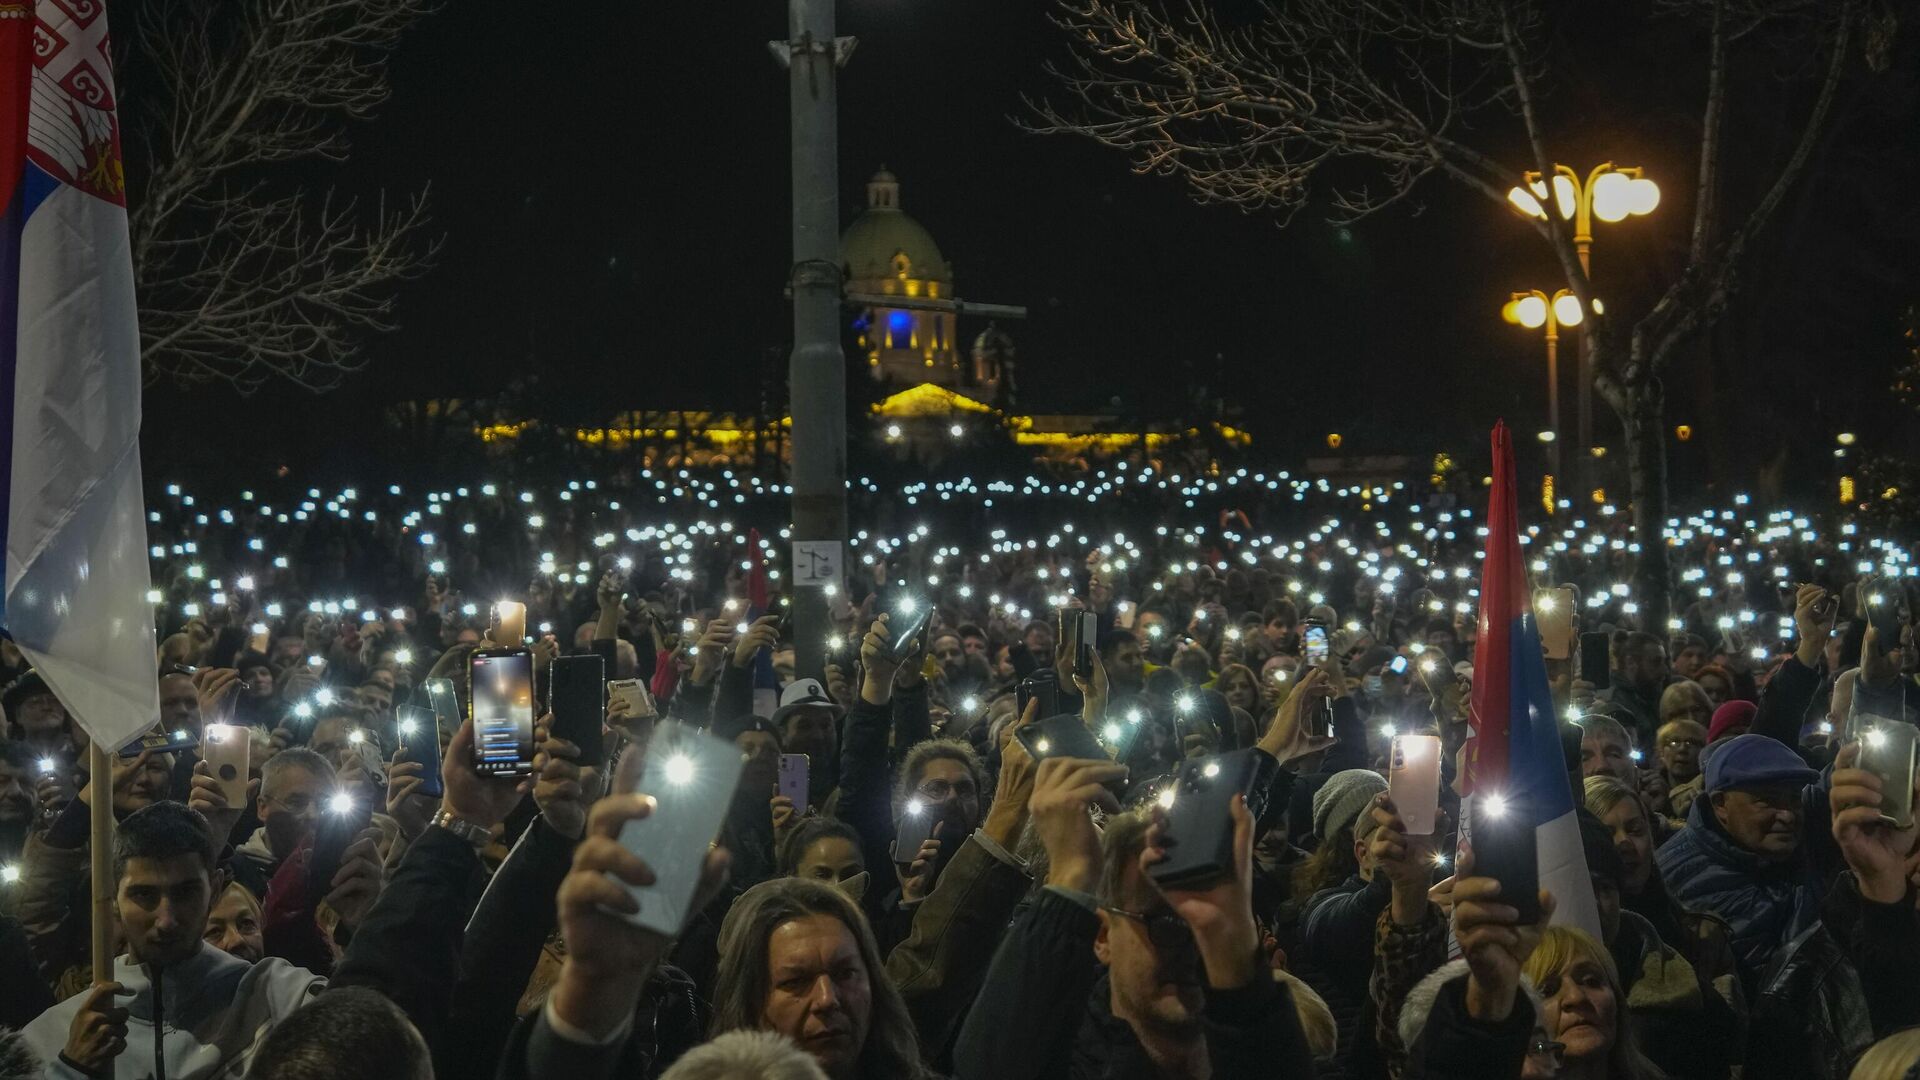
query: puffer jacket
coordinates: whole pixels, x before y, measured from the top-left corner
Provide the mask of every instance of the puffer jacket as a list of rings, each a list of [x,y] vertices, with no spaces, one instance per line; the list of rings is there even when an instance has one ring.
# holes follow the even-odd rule
[[[1873,1041],[1872,1021],[1859,978],[1841,947],[1818,921],[1775,951],[1755,998],[1743,1080],[1840,1080],[1847,1075],[1851,1059]]]
[[[1719,827],[1707,798],[1700,798],[1690,808],[1687,828],[1658,849],[1656,856],[1660,875],[1674,899],[1687,909],[1711,913],[1727,923],[1744,985],[1752,993],[1778,950],[1800,937],[1818,921],[1821,890],[1802,857],[1783,865],[1771,865],[1739,846]]]

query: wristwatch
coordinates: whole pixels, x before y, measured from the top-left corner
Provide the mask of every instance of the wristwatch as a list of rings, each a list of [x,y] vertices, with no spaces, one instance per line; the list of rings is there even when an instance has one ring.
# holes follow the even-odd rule
[[[429,825],[439,827],[466,841],[474,847],[476,851],[485,848],[491,841],[492,837],[490,829],[458,817],[446,809],[442,809],[430,820]]]

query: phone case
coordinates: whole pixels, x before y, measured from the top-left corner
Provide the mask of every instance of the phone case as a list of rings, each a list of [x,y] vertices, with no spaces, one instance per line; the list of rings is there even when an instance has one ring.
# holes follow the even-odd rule
[[[1493,878],[1502,885],[1497,902],[1516,908],[1522,923],[1536,922],[1540,916],[1538,856],[1534,817],[1529,803],[1517,796],[1507,796],[1501,813],[1489,813],[1477,796],[1473,805],[1470,838],[1473,857],[1473,876]]]
[[[1591,632],[1580,635],[1580,678],[1601,690],[1611,688],[1611,636],[1604,632]]]
[[[624,700],[627,704],[627,719],[632,720],[657,715],[657,706],[644,685],[637,678],[626,680],[615,680],[608,683],[609,706],[614,700]]]
[[[551,674],[550,708],[552,715],[552,735],[572,743],[581,751],[577,763],[583,767],[597,767],[603,764],[605,756],[604,721],[604,659],[598,655],[579,655],[554,659]]]
[[[893,861],[902,866],[909,866],[917,857],[920,849],[931,836],[938,819],[936,814],[910,807],[901,814],[893,849]]]
[[[532,659],[526,649],[476,650],[469,665],[469,700],[474,722],[475,770],[484,776],[523,776],[530,773],[533,753]]]
[[[1111,756],[1095,735],[1077,715],[1061,714],[1043,719],[1015,731],[1015,736],[1035,762],[1057,757],[1077,758],[1099,761],[1108,760]]]
[[[796,812],[804,811],[809,805],[809,760],[805,754],[782,754],[779,762],[777,782],[778,793],[785,796],[791,800]]]
[[[888,647],[888,655],[895,660],[903,659],[913,651],[915,639],[924,631],[934,612],[930,604],[920,604],[914,612],[903,620],[897,615],[888,621],[892,637]]]
[[[118,755],[123,759],[131,760],[138,757],[141,753],[151,751],[157,753],[176,753],[194,748],[199,744],[190,731],[182,730],[158,732],[149,732],[121,749]]]
[[[452,680],[443,678],[428,679],[424,684],[435,721],[446,736],[450,737],[461,725],[462,717],[455,685]]]
[[[1388,781],[1389,795],[1409,836],[1428,836],[1436,830],[1441,760],[1441,741],[1438,736],[1402,735],[1393,739]]]
[[[526,604],[516,601],[499,601],[496,607],[500,640],[495,644],[505,647],[518,647],[526,641]]]
[[[1914,824],[1913,801],[1916,752],[1920,745],[1920,730],[1905,722],[1880,718],[1865,729],[1860,756],[1860,767],[1880,777],[1882,798],[1881,819],[1899,829],[1909,828]]]
[[[407,706],[396,709],[396,725],[399,755],[403,760],[423,763],[419,795],[438,798],[444,795],[439,733],[436,714],[417,707]]]
[[[709,849],[723,826],[743,768],[743,756],[734,745],[684,725],[668,722],[657,729],[647,751],[645,770],[635,790],[654,797],[655,806],[650,816],[625,823],[618,842],[645,860],[656,876],[653,886],[627,886],[639,902],[639,912],[626,918],[631,922],[667,937],[678,935],[688,918]]]
[[[241,808],[246,806],[250,764],[251,736],[246,727],[220,724],[205,724],[201,753],[230,807]]]
[[[1536,626],[1544,648],[1545,658],[1553,660],[1564,660],[1570,658],[1575,643],[1574,612],[1571,590],[1555,587],[1534,590],[1532,605]]]
[[[1168,859],[1151,868],[1150,876],[1162,888],[1195,889],[1208,887],[1234,873],[1232,800],[1235,795],[1249,795],[1259,768],[1255,750],[1241,750],[1185,761],[1178,775],[1171,805],[1166,809],[1166,834],[1171,843]]]
[[[1028,701],[1038,700],[1040,704],[1036,714],[1036,719],[1046,719],[1059,713],[1057,676],[1051,668],[1045,668],[1028,676],[1019,683],[1016,693],[1016,716],[1024,716]]]

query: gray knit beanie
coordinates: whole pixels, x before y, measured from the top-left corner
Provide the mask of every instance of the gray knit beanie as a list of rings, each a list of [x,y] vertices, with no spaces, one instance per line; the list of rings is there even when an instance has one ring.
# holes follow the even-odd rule
[[[1386,790],[1387,784],[1379,773],[1366,769],[1350,769],[1332,775],[1314,796],[1312,802],[1313,835],[1324,843],[1341,829],[1351,826],[1375,794]]]

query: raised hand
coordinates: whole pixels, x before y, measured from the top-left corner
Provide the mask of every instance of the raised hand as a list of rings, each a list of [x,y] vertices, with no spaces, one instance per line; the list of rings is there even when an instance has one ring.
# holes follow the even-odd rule
[[[549,714],[536,727],[536,744],[538,748],[533,765],[536,778],[533,794],[542,815],[555,830],[570,838],[579,839],[584,832],[588,808],[601,792],[601,777],[599,769],[579,766],[580,749],[570,742],[551,735],[551,718]]]
[[[361,832],[343,851],[339,868],[329,883],[330,890],[323,901],[339,915],[341,923],[351,928],[360,924],[377,899],[384,884],[384,872],[378,851],[379,827],[369,827]]]
[[[770,649],[778,642],[780,615],[765,615],[754,621],[745,633],[740,633],[733,646],[732,663],[735,668],[747,668],[759,651],[763,649]]]
[[[1492,1022],[1502,1021],[1511,1013],[1517,993],[1522,965],[1535,949],[1555,907],[1553,897],[1543,889],[1539,894],[1541,914],[1537,924],[1520,924],[1517,908],[1499,902],[1500,884],[1496,879],[1472,876],[1471,850],[1462,850],[1451,892],[1453,930],[1470,970],[1467,997],[1468,1012],[1475,1019]]]
[[[1832,834],[1849,868],[1853,871],[1862,897],[1877,903],[1897,903],[1906,899],[1909,878],[1920,869],[1920,854],[1916,854],[1916,840],[1920,838],[1920,824],[1901,831],[1882,819],[1885,798],[1880,776],[1858,767],[1861,746],[1857,742],[1844,745],[1836,759],[1829,795]]]
[[[114,996],[131,993],[116,982],[97,985],[91,989],[70,1024],[68,1038],[61,1057],[93,1075],[112,1075],[115,1058],[126,1049],[128,1008],[114,1005]]]
[[[1324,709],[1328,700],[1335,696],[1331,688],[1331,678],[1325,670],[1316,668],[1308,671],[1277,711],[1275,718],[1256,744],[1284,765],[1305,756],[1332,746],[1337,741],[1331,736],[1314,736],[1308,733],[1306,719],[1312,710]]]
[[[1251,868],[1255,825],[1244,796],[1236,795],[1231,807],[1234,830],[1234,872],[1224,880],[1204,889],[1160,889],[1169,904],[1191,930],[1211,987],[1218,990],[1238,989],[1261,974],[1256,955],[1260,942],[1260,931],[1252,913]],[[1169,857],[1165,821],[1158,820],[1150,827],[1140,861],[1141,872],[1148,875],[1153,866]]]
[[[1118,810],[1118,802],[1104,784],[1127,777],[1128,767],[1111,762],[1052,757],[1039,763],[1029,807],[1035,830],[1049,856],[1048,884],[1092,893],[1103,863],[1099,836],[1092,822],[1089,808],[1097,803],[1110,812]]]

